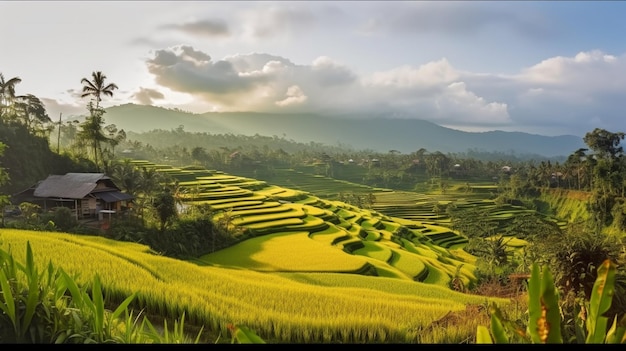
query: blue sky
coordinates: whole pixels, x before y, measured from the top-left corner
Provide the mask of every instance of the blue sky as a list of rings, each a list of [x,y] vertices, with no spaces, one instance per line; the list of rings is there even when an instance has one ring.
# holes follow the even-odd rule
[[[597,127],[614,132],[625,132],[626,101],[626,2],[616,1],[400,1],[284,1],[272,2],[250,1],[0,1],[2,44],[0,71],[6,79],[18,76],[23,81],[16,86],[16,94],[34,94],[43,100],[52,119],[86,113],[87,100],[80,97],[81,79],[101,70],[109,81],[120,86],[113,97],[104,99],[103,106],[135,103],[177,108],[196,113],[217,111],[310,112],[360,118],[373,115],[423,119],[448,127],[469,131],[505,130],[547,135],[583,135]]]

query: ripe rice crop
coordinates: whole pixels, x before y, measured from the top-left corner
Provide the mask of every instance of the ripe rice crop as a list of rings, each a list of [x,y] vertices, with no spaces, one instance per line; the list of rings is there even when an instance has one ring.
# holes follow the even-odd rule
[[[49,260],[83,282],[99,274],[106,296],[120,298],[137,291],[136,303],[131,306],[174,319],[185,313],[188,323],[203,325],[209,330],[227,332],[227,323],[233,323],[248,326],[264,339],[286,342],[332,342],[337,343],[362,342],[414,342],[424,336],[417,332],[449,312],[463,310],[468,303],[482,304],[486,298],[439,290],[435,285],[414,285],[414,293],[397,293],[405,280],[342,274],[344,285],[334,286],[322,285],[325,280],[318,272],[309,279],[306,272],[295,272],[288,276],[245,269],[231,269],[214,266],[205,266],[156,255],[133,244],[127,250],[122,243],[117,242],[110,248],[105,247],[108,241],[100,238],[92,244],[90,236],[81,236],[79,241],[70,234],[16,230],[2,230],[1,235],[3,250],[10,246],[18,261],[22,259],[27,240],[32,243],[35,260],[41,268]],[[276,235],[276,250],[292,247],[308,247],[312,242],[304,232],[289,238],[289,235]],[[342,256],[346,254],[318,242],[319,256],[326,258],[333,249]],[[274,264],[277,254],[271,256],[258,252],[268,265]],[[359,260],[358,256],[335,257],[335,264],[349,260]],[[499,304],[506,304],[508,300],[494,299]]]
[[[286,232],[249,239],[235,246],[228,248],[200,257],[200,260],[223,266],[233,266],[262,271],[294,271],[317,272],[349,272],[359,270],[367,262],[358,256],[348,255],[334,247],[310,239],[307,232]]]

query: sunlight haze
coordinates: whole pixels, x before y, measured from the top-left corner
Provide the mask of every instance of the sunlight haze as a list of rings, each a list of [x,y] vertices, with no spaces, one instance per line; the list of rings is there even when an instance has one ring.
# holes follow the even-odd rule
[[[250,111],[280,113],[364,114],[429,120],[440,125],[467,131],[517,131],[545,135],[582,135],[597,127],[617,133],[626,129],[622,118],[626,107],[626,31],[624,2],[514,1],[510,2],[478,1],[326,1],[188,1],[0,1],[2,44],[0,71],[6,79],[18,76],[22,81],[16,87],[17,94],[34,94],[44,102],[51,119],[86,114],[87,98],[80,98],[81,79],[101,70],[118,88],[112,98],[103,98],[104,107],[130,103],[152,105],[198,113],[213,111]]]

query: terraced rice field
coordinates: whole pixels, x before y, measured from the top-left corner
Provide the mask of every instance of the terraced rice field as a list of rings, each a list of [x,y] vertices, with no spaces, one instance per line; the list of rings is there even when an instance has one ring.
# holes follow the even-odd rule
[[[515,216],[530,211],[522,207],[516,206],[497,205],[491,198],[498,190],[498,186],[493,184],[476,183],[447,194],[427,194],[414,192],[375,188],[359,184],[351,183],[292,169],[276,169],[271,182],[281,187],[292,187],[325,199],[337,199],[340,194],[355,194],[363,196],[372,196],[374,200],[372,209],[386,215],[399,219],[406,219],[417,222],[450,228],[451,220],[446,210],[447,206],[453,206],[458,210],[474,208],[479,208],[485,210],[485,215],[498,224],[498,230],[504,231]],[[453,236],[444,232],[440,235],[434,232],[431,238],[445,247],[462,247],[467,241],[455,235],[457,240],[451,239]],[[549,218],[563,227],[567,222]]]
[[[397,277],[445,285],[457,274],[461,274],[464,282],[471,285],[475,280],[472,270],[475,259],[462,250],[469,240],[452,229],[447,207],[454,206],[457,210],[480,208],[498,227],[502,233],[517,215],[533,211],[518,206],[497,205],[489,198],[494,190],[494,185],[469,186],[471,190],[449,194],[430,194],[374,188],[292,170],[280,170],[272,183],[216,171],[189,168],[181,169],[142,162],[141,167],[153,167],[160,172],[165,172],[178,182],[183,191],[185,201],[190,204],[205,204],[215,211],[215,220],[227,218],[232,229],[237,229],[249,236],[268,238],[276,234],[306,232],[309,239],[323,243],[348,255],[365,257],[366,261],[359,270],[362,274]],[[342,193],[366,194],[374,197],[372,208],[361,208],[335,199]],[[228,264],[220,261],[225,254],[201,258],[207,262],[219,264]],[[523,242],[507,240],[513,248],[523,246]],[[263,267],[283,267],[266,262]],[[354,272],[354,267],[347,265],[345,272]],[[409,236],[396,234],[400,231],[408,232]],[[290,188],[283,184],[294,184]],[[285,254],[276,252],[277,257]],[[267,244],[264,248],[275,247]],[[466,267],[459,272],[458,267]]]
[[[206,204],[214,211],[214,221],[227,217],[230,227],[239,230],[251,238],[235,246],[201,257],[200,260],[210,264],[233,266],[255,270],[298,271],[307,266],[291,258],[322,257],[332,263],[308,265],[308,270],[323,272],[342,272],[381,276],[394,276],[417,281],[426,281],[445,286],[453,279],[462,265],[471,268],[463,271],[460,278],[468,285],[474,284],[476,277],[472,274],[473,258],[466,255],[458,256],[456,252],[467,240],[444,226],[406,218],[395,218],[373,209],[363,209],[340,201],[321,198],[308,191],[288,188],[248,178],[203,170],[178,169],[154,165],[159,172],[164,172],[177,181],[183,193],[188,189],[189,197],[184,198],[189,204]],[[317,250],[324,247],[334,254],[311,255],[304,243],[308,243]],[[231,259],[242,256],[232,253],[240,250],[250,252],[247,259]],[[192,172],[199,172],[195,181],[190,179]],[[401,238],[395,234],[401,229],[406,232]],[[150,167],[150,163],[142,162],[140,167]],[[364,191],[363,186],[353,186]],[[439,243],[446,245],[438,249]],[[280,258],[289,257],[286,261]]]

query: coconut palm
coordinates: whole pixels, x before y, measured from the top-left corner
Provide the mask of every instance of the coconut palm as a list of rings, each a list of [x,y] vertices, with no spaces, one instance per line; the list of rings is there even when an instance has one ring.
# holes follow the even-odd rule
[[[14,77],[8,80],[5,79],[2,73],[0,73],[0,118],[4,117],[10,110],[12,106],[13,102],[15,98],[15,86],[22,81],[20,77]]]
[[[100,71],[93,71],[92,74],[92,80],[85,78],[81,78],[81,84],[83,84],[82,93],[81,97],[85,97],[92,96],[95,100],[95,109],[99,109],[102,95],[105,95],[111,97],[113,96],[113,91],[119,87],[116,84],[112,83],[105,85],[105,81],[107,77]]]
[[[79,137],[88,142],[91,146],[93,151],[96,167],[99,168],[98,158],[102,151],[100,146],[101,142],[108,142],[109,138],[103,133],[104,117],[103,119],[104,110],[100,108],[100,103],[103,95],[109,96],[113,96],[113,91],[119,87],[113,83],[105,84],[106,75],[99,71],[94,71],[92,74],[92,80],[85,78],[80,79],[83,86],[81,98],[90,96],[96,101],[90,101],[88,105],[90,115],[81,126],[82,130],[79,133]]]
[[[585,164],[587,160],[587,156],[585,152],[589,150],[585,148],[580,148],[567,157],[566,164],[572,167],[572,172],[576,175],[577,183],[577,189],[581,191],[581,186],[583,183],[583,177],[585,174]]]
[[[101,148],[100,146],[102,142],[108,142],[108,138],[103,132],[103,126],[104,122],[103,115],[104,111],[100,109],[93,109],[91,102],[89,106],[91,109],[91,116],[87,117],[85,121],[80,125],[81,129],[77,135],[80,142],[90,145],[92,149],[94,158],[94,162],[97,168],[100,169],[99,162],[99,156],[101,153]]]

